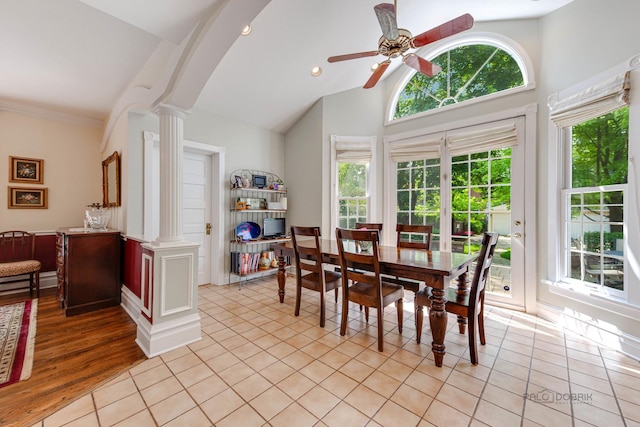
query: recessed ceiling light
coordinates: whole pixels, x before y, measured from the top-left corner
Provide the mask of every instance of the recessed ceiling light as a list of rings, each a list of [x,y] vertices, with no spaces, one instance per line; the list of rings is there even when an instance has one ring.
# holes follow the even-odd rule
[[[250,24],[247,24],[242,30],[241,34],[245,36],[250,34],[252,30],[252,28]]]
[[[322,68],[318,66],[316,66],[311,69],[311,74],[316,77],[322,74]]]

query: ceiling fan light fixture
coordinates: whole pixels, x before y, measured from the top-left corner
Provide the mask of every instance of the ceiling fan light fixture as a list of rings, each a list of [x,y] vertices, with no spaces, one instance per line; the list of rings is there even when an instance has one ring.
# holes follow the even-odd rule
[[[252,30],[251,24],[248,24],[242,29],[241,34],[241,35],[246,36],[250,34]]]
[[[322,68],[319,66],[314,66],[311,70],[311,75],[315,77],[320,76],[322,73]]]
[[[408,51],[412,49],[416,49],[469,29],[473,26],[474,20],[470,14],[466,13],[420,34],[413,37],[410,31],[398,27],[396,13],[396,0],[394,4],[388,3],[382,3],[373,7],[383,34],[378,41],[378,49],[374,51],[367,51],[328,57],[327,61],[331,63],[380,55],[389,58],[371,67],[372,75],[363,87],[367,89],[373,87],[380,79],[392,60],[402,56],[403,63],[413,68],[426,76],[431,77],[441,71],[440,67]]]

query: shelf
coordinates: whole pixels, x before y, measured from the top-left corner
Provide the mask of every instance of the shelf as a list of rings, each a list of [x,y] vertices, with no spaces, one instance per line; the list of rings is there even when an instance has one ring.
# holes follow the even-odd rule
[[[229,242],[233,244],[250,245],[256,245],[273,243],[280,242],[286,242],[291,241],[291,238],[280,238],[276,239],[259,239],[257,240],[239,241],[232,240],[234,241]]]
[[[243,274],[235,273],[231,272],[230,275],[231,276],[248,279],[259,276],[265,274],[272,274],[277,273],[278,269],[278,267],[271,267],[273,268],[262,270],[253,270],[247,273]],[[288,267],[290,265],[288,265],[284,267]]]
[[[288,190],[275,190],[266,188],[244,187],[235,187],[230,189],[233,192],[251,191],[278,194],[286,194]]]
[[[270,209],[272,210],[266,209],[242,209],[238,210],[234,209],[231,209],[232,212],[245,213],[285,213],[288,211],[285,209]]]
[[[284,220],[287,214],[286,203],[287,190],[279,186],[283,182],[276,174],[254,170],[243,169],[232,172],[230,176],[230,217],[232,225],[253,221],[257,223],[271,219]],[[229,281],[233,277],[240,277],[240,283],[244,280],[267,275],[279,271],[276,267],[263,270],[258,269],[261,256],[264,252],[271,252],[270,248],[271,244],[289,242],[290,238],[283,237],[274,239],[237,240],[237,236],[233,235],[229,245],[230,261],[230,272]],[[251,180],[258,175],[266,178],[261,182]],[[267,233],[280,232],[286,233],[286,230],[276,229]],[[261,185],[266,184],[263,188],[242,185]],[[254,233],[250,236],[262,237],[262,234]],[[236,226],[234,233],[238,233],[238,226]],[[273,254],[268,260],[273,261]],[[250,237],[243,232],[242,236]],[[236,185],[240,181],[240,186]],[[274,186],[279,188],[274,190]]]

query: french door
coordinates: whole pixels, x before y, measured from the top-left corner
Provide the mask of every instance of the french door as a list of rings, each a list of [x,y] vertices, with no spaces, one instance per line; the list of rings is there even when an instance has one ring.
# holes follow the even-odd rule
[[[390,150],[390,157],[396,164],[397,223],[434,225],[432,249],[437,250],[468,253],[479,253],[483,232],[496,232],[500,234],[491,269],[491,277],[486,289],[486,300],[513,308],[524,309],[524,207],[525,193],[524,118],[517,118],[425,136],[425,145],[412,144],[423,159],[410,158],[412,149],[401,145]]]
[[[524,308],[524,236],[525,162],[524,162],[523,120],[511,120],[498,124],[493,123],[483,128],[463,129],[450,132],[446,135],[449,176],[448,191],[448,210],[450,250],[455,252],[475,253],[479,251],[483,232],[498,232],[499,236],[485,293],[485,300],[517,308]],[[473,139],[472,134],[484,140],[484,144],[475,144],[468,141]],[[494,131],[494,135],[482,135]]]

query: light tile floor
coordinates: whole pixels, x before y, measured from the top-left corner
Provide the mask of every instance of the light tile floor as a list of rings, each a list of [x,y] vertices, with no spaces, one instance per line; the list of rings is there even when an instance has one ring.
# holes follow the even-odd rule
[[[481,346],[480,365],[470,365],[466,337],[458,333],[455,317],[450,316],[446,341],[447,351],[442,368],[435,367],[430,349],[430,330],[425,328],[422,345],[416,345],[411,302],[405,305],[404,330],[401,336],[397,331],[395,307],[386,308],[384,353],[377,352],[375,312],[371,313],[369,326],[356,306],[350,307],[348,336],[339,337],[340,305],[333,302],[333,293],[326,294],[328,311],[325,329],[319,327],[318,294],[305,290],[300,317],[293,316],[294,290],[290,285],[284,305],[278,302],[275,277],[250,281],[240,291],[236,285],[200,287],[201,341],[145,361],[35,425],[42,427],[65,426],[221,426],[299,426],[427,426],[431,425],[492,426],[640,426],[640,363],[561,329],[548,322],[530,315],[487,306],[486,322],[487,346]]]

